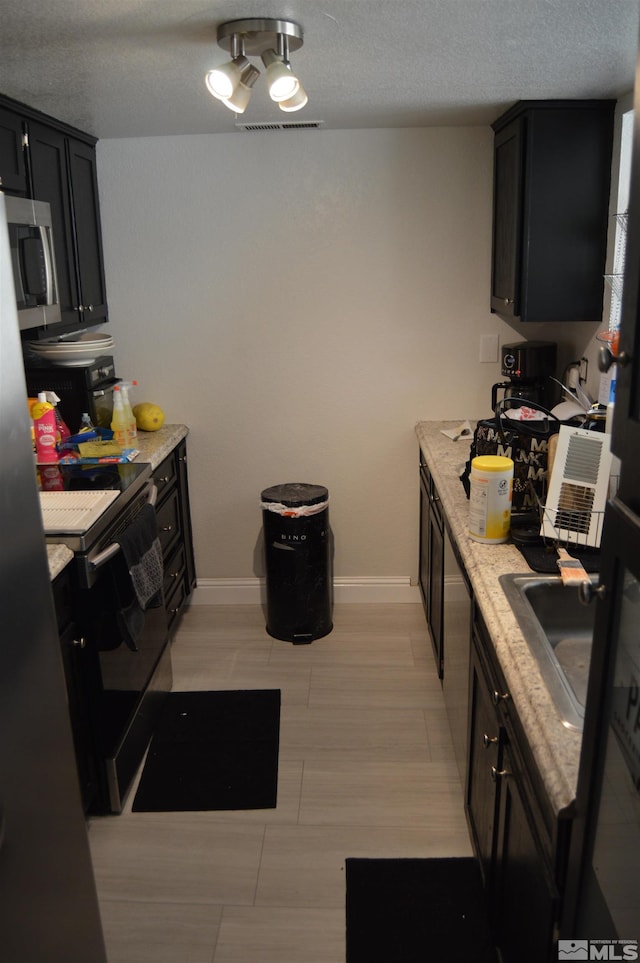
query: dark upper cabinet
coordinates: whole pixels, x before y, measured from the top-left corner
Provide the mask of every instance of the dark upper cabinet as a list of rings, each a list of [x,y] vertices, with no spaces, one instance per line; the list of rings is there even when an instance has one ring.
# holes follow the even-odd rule
[[[22,118],[13,113],[0,107],[0,190],[14,194],[27,195],[28,190],[27,175],[24,157],[23,140],[24,134]]]
[[[4,96],[0,104],[0,189],[44,201],[51,205],[54,240],[62,321],[55,325],[55,332],[61,334],[104,322],[108,319],[104,272],[94,138]],[[46,328],[28,331],[29,337],[50,337],[53,332],[51,324]]]
[[[494,178],[491,310],[509,320],[516,319],[524,322],[601,321],[602,313],[615,101],[521,101],[494,123]]]
[[[28,126],[29,151],[28,155],[33,197],[51,203],[54,228],[54,238],[61,304],[62,325],[70,329],[105,322],[107,315],[95,157],[95,150],[92,146],[45,125],[31,121]]]

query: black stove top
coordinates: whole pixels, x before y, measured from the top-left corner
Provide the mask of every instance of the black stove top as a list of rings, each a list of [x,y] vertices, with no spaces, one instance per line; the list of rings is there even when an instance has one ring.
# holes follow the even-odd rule
[[[132,463],[101,465],[37,465],[38,486],[41,491],[98,491],[113,490],[121,492],[91,527],[85,533],[53,534],[45,536],[47,542],[65,544],[78,555],[95,554],[112,541],[116,533],[124,528],[136,510],[143,492],[148,493],[152,471],[149,463]]]
[[[145,480],[151,473],[150,465],[146,463],[125,462],[127,463],[60,465],[37,465],[38,486],[41,491],[117,490],[123,492]]]

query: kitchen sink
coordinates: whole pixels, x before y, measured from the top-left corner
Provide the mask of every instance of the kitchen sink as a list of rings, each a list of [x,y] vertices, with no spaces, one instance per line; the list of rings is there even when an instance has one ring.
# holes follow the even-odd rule
[[[501,576],[499,580],[554,701],[567,728],[581,731],[583,726],[595,612],[595,606],[585,605],[580,601],[577,587],[564,586],[560,576],[510,574]]]

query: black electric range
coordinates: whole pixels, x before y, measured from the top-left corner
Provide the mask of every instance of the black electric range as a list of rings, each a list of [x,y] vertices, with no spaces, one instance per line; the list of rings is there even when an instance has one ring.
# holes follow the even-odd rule
[[[40,491],[118,491],[118,495],[92,525],[84,533],[60,532],[46,534],[45,538],[48,543],[64,544],[78,555],[92,558],[114,541],[115,536],[128,525],[144,503],[152,497],[151,467],[149,463],[126,462],[109,464],[37,465],[37,478]]]
[[[127,615],[117,588],[111,562],[121,550],[116,538],[133,523],[145,504],[154,503],[156,490],[152,480],[151,464],[130,462],[98,465],[38,466],[38,480],[41,492],[118,492],[117,496],[83,534],[58,532],[44,536],[47,542],[67,545],[74,553],[74,577],[72,585],[73,618],[81,644],[72,646],[71,660],[77,716],[72,719],[79,767],[85,809],[95,813],[119,813],[151,737],[164,696],[171,689],[172,675],[165,605],[147,607],[133,646],[124,639],[121,618]]]

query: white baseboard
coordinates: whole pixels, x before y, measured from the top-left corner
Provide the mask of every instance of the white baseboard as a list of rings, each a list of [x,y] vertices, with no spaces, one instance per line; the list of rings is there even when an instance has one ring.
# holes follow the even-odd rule
[[[334,599],[336,603],[373,603],[377,602],[396,603],[419,603],[421,598],[418,586],[411,584],[409,577],[344,577],[334,579]],[[262,604],[264,600],[264,580],[256,578],[212,578],[198,580],[197,586],[192,595],[191,604]]]

